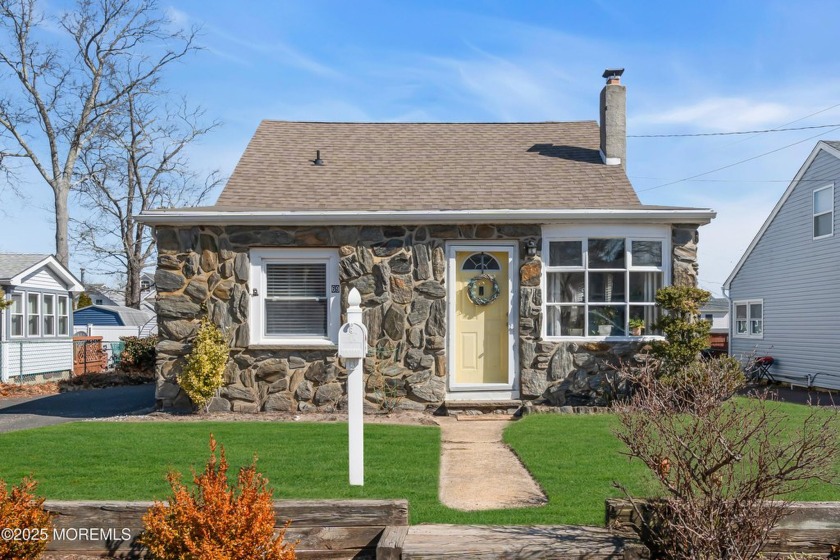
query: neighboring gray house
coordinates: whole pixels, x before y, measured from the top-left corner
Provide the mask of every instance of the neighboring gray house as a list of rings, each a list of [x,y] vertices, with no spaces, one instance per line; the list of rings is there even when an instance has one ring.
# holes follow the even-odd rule
[[[113,288],[103,284],[84,283],[85,292],[90,296],[93,305],[118,306],[124,306],[125,300],[124,289],[120,288]],[[153,275],[146,273],[141,273],[141,296],[140,309],[154,315],[155,313],[155,303],[156,293]]]
[[[608,71],[601,95],[600,121],[525,123],[334,123],[262,121],[214,207],[146,210],[139,219],[155,226],[159,256],[156,277],[159,326],[157,398],[162,407],[188,403],[177,381],[200,319],[207,316],[226,332],[231,350],[221,394],[210,405],[216,411],[334,410],[346,404],[346,372],[336,354],[337,331],[346,317],[347,295],[352,287],[362,293],[363,318],[369,333],[369,357],[365,362],[367,408],[380,407],[387,396],[400,407],[421,410],[453,405],[529,400],[557,405],[606,404],[611,396],[615,364],[634,363],[648,337],[631,335],[629,320],[642,319],[650,328],[659,315],[653,299],[657,289],[668,284],[696,285],[698,228],[715,217],[710,209],[646,206],[640,202],[626,175],[625,87],[620,84],[621,71]]]
[[[0,310],[0,379],[4,382],[22,378],[30,379],[72,371],[73,365],[72,322],[71,317],[73,294],[82,291],[82,284],[50,254],[0,254],[0,285],[11,305],[4,310]]]
[[[732,303],[730,345],[732,355],[769,355],[775,359],[771,372],[778,379],[795,384],[840,389],[840,236],[837,231],[836,212],[840,196],[836,183],[840,181],[840,142],[820,141],[814,148],[726,281],[724,287]]]

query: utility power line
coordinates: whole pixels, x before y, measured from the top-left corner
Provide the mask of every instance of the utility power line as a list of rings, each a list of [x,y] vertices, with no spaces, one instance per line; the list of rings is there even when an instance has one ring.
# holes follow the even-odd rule
[[[791,147],[808,141],[840,129],[840,126],[817,134],[790,144],[783,146],[779,148],[750,157],[715,169],[694,175],[681,179],[665,183],[645,189],[641,189],[637,192],[644,192],[654,190],[683,182],[689,181],[726,169],[778,152]]]
[[[837,127],[840,127],[840,124],[826,124],[824,125],[817,125],[800,127],[784,128],[778,128],[757,130],[722,132],[700,133],[653,134],[645,135],[627,135],[628,138],[664,138],[687,137],[699,137],[722,136],[757,134],[796,131]]]

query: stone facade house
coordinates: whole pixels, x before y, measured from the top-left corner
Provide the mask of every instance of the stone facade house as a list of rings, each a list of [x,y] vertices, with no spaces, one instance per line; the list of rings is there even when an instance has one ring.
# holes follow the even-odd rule
[[[605,404],[614,388],[611,365],[636,358],[658,314],[652,299],[657,288],[673,283],[695,285],[698,228],[715,217],[710,209],[642,206],[625,173],[625,87],[620,84],[620,71],[611,71],[601,96],[601,121],[492,124],[262,122],[214,207],[146,211],[140,218],[156,228],[159,256],[156,277],[159,329],[157,399],[162,407],[188,403],[176,380],[200,318],[208,316],[229,335],[231,351],[224,386],[212,409],[243,411],[305,411],[341,408],[346,402],[346,372],[336,354],[337,332],[345,317],[347,295],[354,286],[361,294],[370,353],[365,363],[368,408],[436,409],[445,402],[535,400],[556,405]],[[646,332],[633,331],[630,319],[644,321]]]

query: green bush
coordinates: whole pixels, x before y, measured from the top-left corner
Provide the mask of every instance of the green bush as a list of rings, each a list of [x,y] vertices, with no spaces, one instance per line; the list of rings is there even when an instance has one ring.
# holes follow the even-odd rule
[[[709,346],[709,336],[710,322],[697,319],[701,308],[711,297],[710,293],[699,288],[684,286],[670,286],[659,290],[656,295],[656,304],[666,312],[655,326],[662,331],[667,341],[657,342],[652,345],[654,356],[660,360],[662,374],[670,375],[697,360],[700,352]]]
[[[120,337],[120,340],[125,343],[125,347],[120,356],[120,369],[128,369],[133,368],[145,370],[151,370],[155,368],[156,354],[156,346],[158,342],[158,336],[155,335],[146,337]]]
[[[82,292],[80,295],[76,304],[76,309],[80,309],[94,305],[90,297],[86,292]]]
[[[208,319],[203,318],[193,343],[193,348],[188,356],[183,370],[178,379],[179,384],[189,397],[196,407],[205,407],[208,402],[223,384],[223,374],[229,355],[229,348],[224,335],[220,329]]]

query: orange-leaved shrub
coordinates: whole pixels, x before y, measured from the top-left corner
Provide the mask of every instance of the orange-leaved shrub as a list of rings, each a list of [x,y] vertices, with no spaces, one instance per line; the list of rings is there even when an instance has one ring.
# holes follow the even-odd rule
[[[215,439],[210,435],[210,456],[203,473],[193,475],[195,489],[192,493],[181,481],[180,473],[172,471],[167,476],[172,492],[167,504],[156,502],[143,518],[145,529],[139,540],[158,560],[295,560],[294,544],[284,543],[285,527],[275,535],[275,516],[271,491],[267,487],[267,481],[256,469],[256,456],[250,466],[240,468],[235,486],[230,484],[227,476],[228,466],[223,446],[217,458]]]
[[[5,530],[0,540],[0,558],[22,560],[37,559],[42,555],[52,535],[52,515],[43,508],[44,498],[38,498],[33,494],[38,482],[25,477],[18,486],[13,486],[9,492],[4,480],[0,479],[0,529]]]

